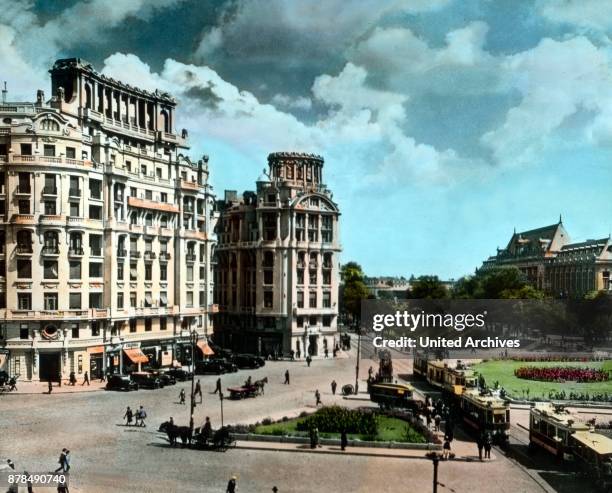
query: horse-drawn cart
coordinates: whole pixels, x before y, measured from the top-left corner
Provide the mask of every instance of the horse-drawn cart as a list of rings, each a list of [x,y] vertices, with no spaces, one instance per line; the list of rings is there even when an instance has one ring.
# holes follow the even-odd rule
[[[255,385],[249,385],[251,386],[232,387],[228,387],[227,389],[230,395],[230,399],[237,399],[235,400],[252,397],[256,397],[259,393],[259,388]]]

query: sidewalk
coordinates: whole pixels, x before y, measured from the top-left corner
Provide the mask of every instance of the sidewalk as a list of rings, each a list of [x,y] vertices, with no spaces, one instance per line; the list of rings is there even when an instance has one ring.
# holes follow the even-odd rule
[[[104,389],[106,382],[101,382],[98,380],[91,381],[89,385],[82,385],[82,379],[77,382],[75,386],[70,385],[68,380],[62,381],[61,388],[57,382],[53,382],[52,394],[66,393],[89,392],[105,390]],[[7,392],[0,394],[2,396],[29,394],[48,394],[48,382],[33,382],[17,381],[17,391]]]

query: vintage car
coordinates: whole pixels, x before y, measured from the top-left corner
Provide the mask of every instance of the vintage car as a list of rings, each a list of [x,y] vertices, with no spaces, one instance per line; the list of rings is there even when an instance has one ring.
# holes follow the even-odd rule
[[[213,360],[205,360],[197,362],[196,363],[194,372],[197,374],[222,374],[226,372],[225,365],[219,360]]]
[[[135,383],[141,388],[156,389],[161,388],[165,385],[160,378],[152,373],[148,372],[135,372],[130,374],[131,380]]]
[[[172,377],[177,381],[185,381],[191,379],[193,373],[189,371],[182,368],[170,368],[165,370],[164,369],[164,373]]]
[[[131,380],[129,376],[125,375],[110,375],[107,380],[105,388],[107,390],[127,391],[138,390],[139,386]]]
[[[254,369],[262,367],[265,365],[265,360],[261,357],[249,354],[237,354],[232,357],[233,363],[240,369]]]
[[[177,381],[174,377],[170,375],[165,372],[155,370],[150,372],[158,378],[159,378],[162,384],[162,388],[164,386],[171,385],[175,385]]]

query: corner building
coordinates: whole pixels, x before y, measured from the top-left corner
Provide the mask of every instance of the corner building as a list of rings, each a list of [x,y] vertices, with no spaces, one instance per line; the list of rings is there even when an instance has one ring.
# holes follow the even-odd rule
[[[94,379],[106,371],[126,373],[148,364],[154,368],[191,360],[190,333],[198,332],[202,352],[206,351],[206,336],[212,329],[208,314],[212,295],[211,256],[214,196],[208,182],[207,157],[195,162],[185,156],[187,131],[177,135],[174,130],[176,102],[169,94],[141,90],[95,72],[90,65],[78,59],[58,60],[50,71],[53,97],[46,102],[42,91],[38,91],[36,103],[7,103],[5,94],[0,109],[0,277],[0,367],[27,380],[56,380],[74,371],[79,378],[87,370]]]
[[[323,157],[309,154],[280,152],[268,155],[269,170],[258,179],[255,191],[246,191],[240,199],[235,191],[226,191],[224,200],[218,202],[219,213],[215,273],[215,302],[220,310],[215,316],[215,342],[230,349],[264,355],[294,352],[300,356],[323,356],[327,347],[330,357],[337,338],[339,268],[338,259],[340,250],[338,224],[340,213],[331,193],[323,183]]]

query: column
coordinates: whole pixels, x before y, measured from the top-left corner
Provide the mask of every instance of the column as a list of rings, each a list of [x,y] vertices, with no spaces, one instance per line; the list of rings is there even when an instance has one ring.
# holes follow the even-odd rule
[[[263,221],[261,213],[261,211],[258,215],[258,234],[260,242],[262,239],[263,241]]]
[[[137,128],[140,126],[139,116],[140,104],[140,100],[141,99],[137,98],[135,100],[135,124]]]

